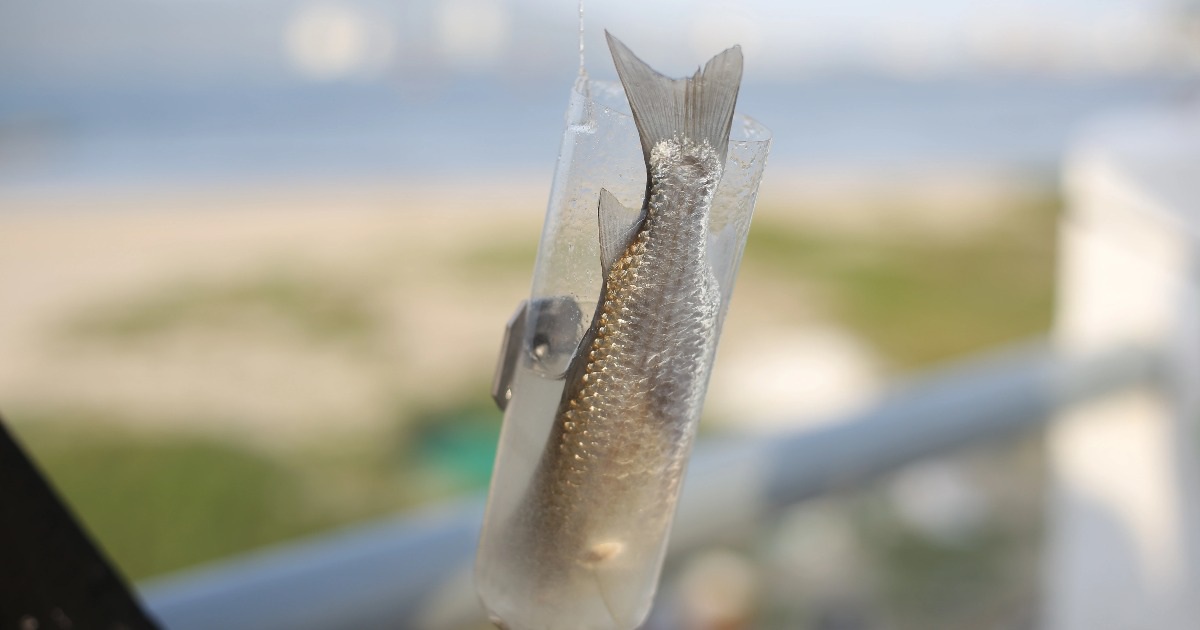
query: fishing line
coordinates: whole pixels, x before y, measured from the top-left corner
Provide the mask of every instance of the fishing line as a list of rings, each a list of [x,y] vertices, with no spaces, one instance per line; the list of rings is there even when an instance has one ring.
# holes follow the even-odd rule
[[[578,7],[579,35],[579,75],[582,77],[586,75],[585,64],[585,38],[584,15],[584,0],[578,0]]]

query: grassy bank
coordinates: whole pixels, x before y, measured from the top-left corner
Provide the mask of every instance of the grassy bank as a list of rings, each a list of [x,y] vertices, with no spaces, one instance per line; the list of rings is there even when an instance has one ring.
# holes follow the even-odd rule
[[[67,368],[85,359],[95,372],[69,375],[77,383],[139,365],[141,380],[113,382],[136,393],[178,388],[180,399],[164,396],[148,406],[125,405],[118,399],[60,393],[52,380],[9,412],[19,434],[83,520],[131,578],[141,579],[485,487],[501,417],[486,396],[503,320],[527,289],[537,231],[477,228],[477,236],[460,241],[405,236],[399,222],[353,242],[353,255],[332,263],[307,255],[307,244],[322,237],[314,228],[287,257],[273,250],[237,274],[182,272],[112,293],[46,319],[46,353],[60,352]],[[790,219],[796,208],[764,203],[750,233],[732,316],[768,313],[773,326],[801,328],[824,320],[848,331],[877,353],[891,374],[901,374],[1044,332],[1050,325],[1057,199],[1021,196],[985,228],[932,236],[913,229],[822,230]],[[998,446],[981,468],[1000,475],[1015,492],[993,492],[998,518],[961,546],[932,540],[890,516],[886,492],[872,488],[847,497],[839,510],[873,568],[861,602],[866,611],[886,607],[897,628],[946,627],[992,614],[996,597],[1028,599],[1030,538],[1037,535],[1037,448],[1024,443]],[[936,610],[946,590],[975,603],[941,614]],[[800,620],[794,609],[766,604],[767,615]],[[874,212],[904,218],[905,201]],[[245,357],[265,357],[262,369],[235,364]],[[739,338],[727,330],[722,347],[735,346]],[[154,379],[158,373],[174,375],[178,382]],[[198,381],[226,388],[194,389]],[[1008,475],[1004,469],[1019,466],[1025,473]],[[259,405],[275,399],[292,405]],[[274,439],[296,433],[305,439]]]

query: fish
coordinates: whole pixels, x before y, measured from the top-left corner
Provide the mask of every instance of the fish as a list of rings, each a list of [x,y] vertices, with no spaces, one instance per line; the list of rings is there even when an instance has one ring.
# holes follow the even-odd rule
[[[673,79],[656,72],[606,30],[608,45],[637,127],[648,179],[641,207],[627,208],[605,189],[600,192],[597,212],[602,284],[594,315],[565,371],[563,392],[545,445],[516,517],[524,522],[512,531],[527,531],[531,539],[522,542],[524,570],[533,573],[548,592],[574,580],[608,576],[601,589],[615,620],[626,607],[616,600],[637,598],[636,590],[654,590],[671,521],[704,398],[719,325],[722,294],[706,253],[712,202],[726,162],[732,119],[742,77],[743,57],[738,45],[717,54],[690,78]]]

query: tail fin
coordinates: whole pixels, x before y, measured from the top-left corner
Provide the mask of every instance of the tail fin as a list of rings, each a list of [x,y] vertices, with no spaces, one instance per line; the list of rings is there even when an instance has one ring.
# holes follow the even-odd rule
[[[698,143],[704,141],[717,150],[723,164],[726,157],[733,113],[741,80],[743,61],[740,46],[735,46],[718,54],[691,78],[671,79],[655,71],[637,57],[621,42],[606,31],[607,39],[619,77],[625,89],[640,136],[644,155],[648,162],[651,149],[660,141],[680,134]]]

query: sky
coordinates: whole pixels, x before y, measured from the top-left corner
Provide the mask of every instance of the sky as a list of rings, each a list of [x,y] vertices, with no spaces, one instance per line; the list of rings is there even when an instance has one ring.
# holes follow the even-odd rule
[[[568,75],[577,65],[577,3],[572,0],[105,0],[6,0],[0,4],[0,79],[12,83],[159,81],[196,82],[369,80],[381,77],[489,74],[505,77],[540,77]],[[747,81],[787,81],[814,74],[852,70],[903,76],[933,76],[969,72],[1132,74],[1199,65],[1194,47],[1189,58],[1171,11],[1180,0],[850,0],[828,1],[756,0],[584,0],[590,68],[602,75],[608,71],[601,32],[607,27],[657,65],[680,74],[725,46],[740,42],[747,56]]]
[[[230,173],[286,177],[301,173],[410,173],[416,168],[538,168],[554,159],[565,96],[579,69],[578,3],[569,0],[0,0],[0,183],[57,186],[65,181],[223,177]],[[772,161],[890,164],[925,159],[953,164],[965,159],[1052,164],[1077,123],[1103,110],[1169,98],[1200,75],[1200,48],[1187,49],[1170,0],[585,0],[587,70],[594,78],[614,79],[602,33],[608,28],[659,71],[675,76],[689,74],[712,55],[735,43],[743,45],[746,62],[740,106],[769,124],[777,141]]]
[[[841,0],[837,2],[793,2],[778,0],[708,1],[667,0],[657,4],[653,18],[641,21],[650,36],[657,21],[681,21],[691,55],[740,40],[749,59],[757,58],[764,74],[779,76],[831,67],[864,67],[900,74],[935,74],[979,67],[1035,71],[1082,71],[1111,72],[1136,71],[1168,60],[1170,49],[1168,4],[1160,1],[1096,0],[913,0],[902,2],[883,0]],[[633,12],[638,3],[628,0],[604,3],[603,14]]]

